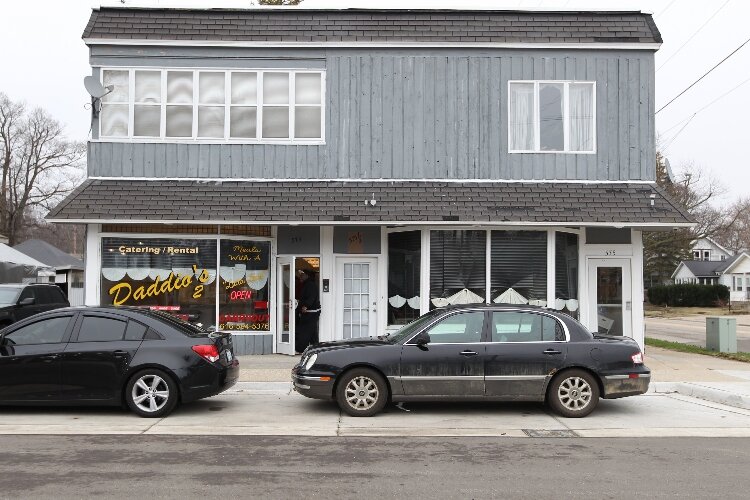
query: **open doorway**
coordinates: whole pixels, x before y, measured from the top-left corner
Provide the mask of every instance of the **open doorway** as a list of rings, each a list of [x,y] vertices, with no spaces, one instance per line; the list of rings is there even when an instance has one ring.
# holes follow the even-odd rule
[[[309,343],[317,342],[318,336],[320,309],[320,258],[316,256],[305,257],[295,256],[282,256],[277,258],[277,319],[276,352],[291,355],[301,351]]]

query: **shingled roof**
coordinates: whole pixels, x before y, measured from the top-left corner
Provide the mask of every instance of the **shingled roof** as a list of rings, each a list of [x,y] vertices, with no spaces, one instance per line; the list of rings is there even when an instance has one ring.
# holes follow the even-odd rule
[[[128,222],[210,222],[267,224],[284,223],[339,223],[343,222],[424,224],[454,222],[459,223],[536,223],[590,225],[602,224],[653,225],[671,226],[692,224],[691,216],[675,206],[659,188],[651,184],[617,183],[585,184],[569,183],[403,181],[239,181],[88,179],[46,217],[53,221]],[[364,202],[375,198],[375,206]]]
[[[102,7],[93,11],[83,36],[87,43],[95,43],[99,40],[198,41],[228,42],[341,43],[431,44],[438,43],[473,44],[532,43],[560,44],[567,43],[661,43],[662,39],[651,15],[638,12],[561,12],[531,11],[347,9],[341,10],[273,9],[164,9]]]

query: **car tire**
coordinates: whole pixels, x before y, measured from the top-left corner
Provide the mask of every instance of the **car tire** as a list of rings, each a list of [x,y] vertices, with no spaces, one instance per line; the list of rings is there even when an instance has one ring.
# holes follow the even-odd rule
[[[367,368],[355,368],[342,375],[336,389],[336,399],[341,410],[353,417],[367,417],[372,416],[382,411],[389,399],[389,391],[385,380],[381,374],[374,370]]]
[[[598,383],[590,373],[582,370],[573,369],[562,372],[555,377],[550,384],[547,395],[547,402],[554,412],[566,418],[578,418],[587,416],[595,409],[598,403],[600,394]]]
[[[178,388],[172,377],[163,371],[155,368],[150,368],[138,372],[130,378],[126,386],[124,397],[128,408],[139,416],[147,418],[158,418],[166,416],[173,411],[179,400]]]

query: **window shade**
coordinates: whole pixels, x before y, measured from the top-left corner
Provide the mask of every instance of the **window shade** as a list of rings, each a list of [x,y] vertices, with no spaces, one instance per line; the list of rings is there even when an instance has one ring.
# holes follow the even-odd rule
[[[486,231],[474,230],[468,230],[446,231],[431,231],[430,244],[431,253],[430,258],[430,296],[432,305],[436,305],[434,299],[439,298],[448,298],[465,289],[481,297],[483,303],[486,292]]]
[[[547,300],[547,233],[539,231],[492,231],[491,236],[491,301],[511,287],[526,300]]]

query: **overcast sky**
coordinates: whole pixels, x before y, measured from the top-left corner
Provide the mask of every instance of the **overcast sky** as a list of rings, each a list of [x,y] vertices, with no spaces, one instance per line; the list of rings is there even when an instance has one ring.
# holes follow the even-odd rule
[[[85,140],[89,133],[89,112],[83,107],[89,100],[82,83],[83,77],[90,73],[86,48],[80,38],[93,6],[123,4],[120,0],[93,1],[87,0],[12,0],[0,5],[2,61],[0,72],[0,90],[16,100],[25,100],[29,105],[44,107],[63,123],[70,138]],[[304,0],[303,7],[442,8],[478,8],[544,10],[601,10],[605,4],[608,10],[640,10],[652,13],[665,41],[656,55],[657,110],[750,37],[747,21],[750,16],[750,2],[743,0],[503,0]],[[750,139],[750,128],[744,118],[750,107],[750,42],[684,95],[657,114],[657,129],[661,137],[661,145],[675,170],[690,162],[718,178],[728,190],[721,203],[728,203],[738,198],[750,196],[750,167],[745,148]],[[166,0],[139,1],[125,0],[125,6],[219,6],[242,7],[249,5],[250,1],[178,1]]]

